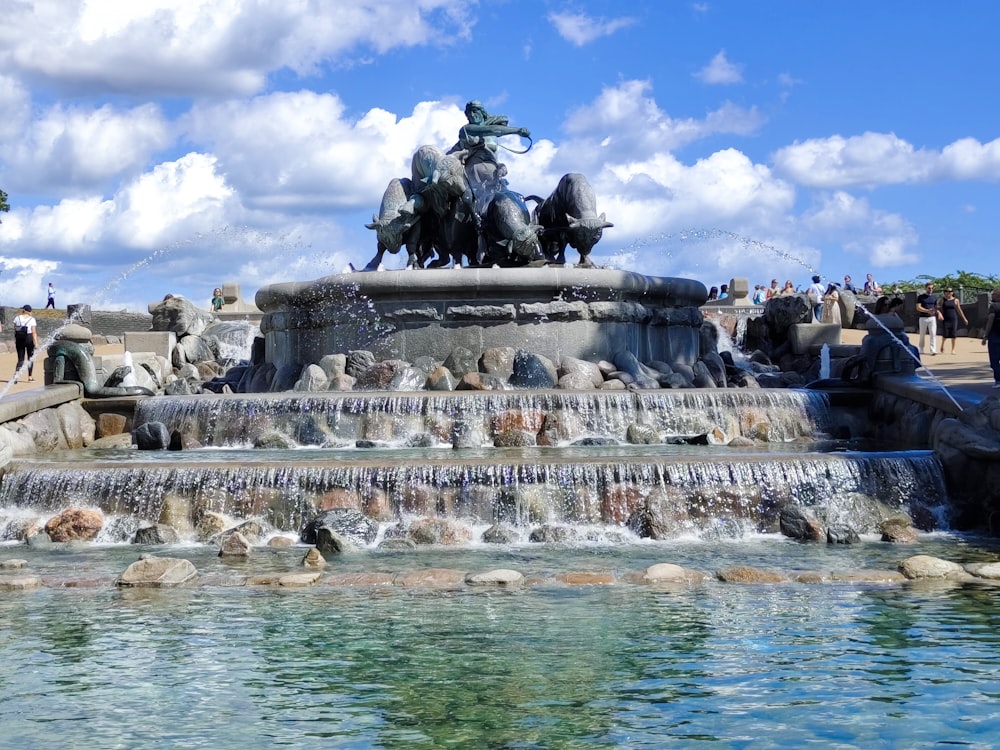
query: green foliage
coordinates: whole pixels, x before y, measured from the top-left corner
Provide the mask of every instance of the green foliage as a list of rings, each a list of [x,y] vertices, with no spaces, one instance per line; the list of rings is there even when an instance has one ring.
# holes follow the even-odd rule
[[[8,201],[8,196],[6,192],[0,189],[0,212],[8,212],[10,208]]]
[[[960,288],[976,291],[989,291],[1000,286],[1000,277],[993,275],[982,275],[960,270],[956,270],[955,274],[950,274],[940,277],[922,275],[913,280],[901,280],[883,285],[883,290],[891,290],[897,285],[902,292],[913,291],[921,291],[928,282],[932,282],[939,291],[947,287],[955,288],[956,292]]]

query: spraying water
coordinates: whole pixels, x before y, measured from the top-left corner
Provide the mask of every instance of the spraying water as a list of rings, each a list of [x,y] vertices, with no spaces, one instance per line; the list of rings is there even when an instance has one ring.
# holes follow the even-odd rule
[[[829,344],[825,343],[822,346],[820,354],[820,369],[819,376],[821,380],[829,379],[831,376],[831,356]]]

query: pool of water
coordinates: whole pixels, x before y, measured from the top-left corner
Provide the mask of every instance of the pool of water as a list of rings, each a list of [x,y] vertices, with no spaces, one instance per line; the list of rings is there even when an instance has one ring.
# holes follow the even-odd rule
[[[470,571],[509,566],[544,580],[516,590],[368,588],[317,585],[307,589],[205,585],[169,590],[118,590],[104,583],[91,588],[51,588],[0,594],[0,745],[13,748],[88,747],[500,748],[823,747],[993,747],[1000,736],[1000,693],[995,674],[1000,655],[1000,591],[988,586],[919,582],[897,585],[736,584],[564,586],[544,578],[561,569],[609,570],[618,574],[669,561],[709,571],[737,563],[788,570],[891,568],[909,554],[933,554],[960,562],[998,559],[996,541],[935,534],[905,548],[869,541],[850,547],[797,544],[773,537],[719,543],[681,542],[563,548],[532,546],[360,554],[335,561],[332,572],[446,566]],[[0,558],[26,557],[29,570],[44,577],[69,570],[101,576],[123,569],[141,550],[128,546],[63,546],[42,550],[4,544]],[[210,547],[179,547],[168,554],[190,558],[202,574],[247,570],[219,559]],[[266,551],[252,557],[252,571],[294,569],[304,549]]]

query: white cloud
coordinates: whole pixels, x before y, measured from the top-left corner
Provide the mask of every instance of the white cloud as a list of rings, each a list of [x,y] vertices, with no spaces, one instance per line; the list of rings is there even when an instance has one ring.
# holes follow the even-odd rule
[[[653,85],[648,81],[629,80],[612,87],[606,87],[594,101],[571,112],[565,123],[565,130],[574,137],[606,142],[607,146],[599,158],[604,159],[617,152],[644,152],[653,153],[668,152],[710,135],[723,133],[746,135],[754,133],[765,121],[756,108],[746,109],[727,102],[701,120],[692,118],[674,119],[661,109],[650,95]]]
[[[334,95],[303,91],[260,96],[246,101],[236,100],[217,105],[196,105],[185,120],[189,137],[210,147],[230,183],[251,207],[344,209],[376,204],[390,178],[409,176],[411,156],[419,145],[429,143],[449,148],[465,120],[462,110],[450,103],[422,102],[407,116],[399,118],[383,109],[372,109],[354,123],[346,117],[344,104]]]
[[[344,63],[351,55],[364,59],[368,51],[383,53],[394,48],[427,44],[443,46],[468,37],[471,27],[468,5],[464,0],[302,0],[292,3],[247,3],[236,0],[208,0],[185,2],[178,0],[92,0],[82,3],[67,3],[62,0],[35,0],[7,4],[0,30],[0,68],[47,79],[76,90],[107,90],[139,93],[224,93],[252,94],[262,89],[271,71],[287,68],[303,75],[328,62]]]
[[[725,50],[720,50],[706,66],[693,75],[704,83],[712,85],[724,85],[741,83],[743,81],[742,70],[743,66],[729,61],[726,56]]]
[[[974,138],[963,138],[943,148],[940,157],[938,174],[943,178],[958,180],[1000,180],[1000,138],[982,145]]]
[[[812,139],[780,149],[772,156],[776,171],[802,185],[819,188],[868,187],[909,183],[925,183],[944,180],[968,181],[973,180],[1000,181],[1000,138],[984,144],[972,138],[963,138],[944,147],[940,152],[930,149],[919,149],[893,134],[867,132],[861,135],[846,138],[839,135],[821,139]]]
[[[917,243],[918,235],[912,224],[901,215],[873,208],[867,199],[854,197],[842,190],[820,197],[820,202],[815,208],[802,215],[801,224],[810,236],[841,242],[845,251],[864,257],[874,267],[885,267],[920,261],[920,256],[910,249]]]
[[[803,185],[822,188],[834,188],[852,186],[870,186],[927,181],[937,169],[935,153],[916,149],[911,144],[894,135],[868,132],[858,136],[847,138],[838,135],[824,139],[813,139],[780,149],[773,156],[776,171]]]
[[[12,177],[10,186],[20,192],[85,194],[101,187],[105,181],[136,173],[147,164],[153,152],[167,146],[173,136],[157,105],[147,104],[122,112],[107,104],[96,109],[52,107],[35,120],[22,136],[6,150],[5,163]]]
[[[548,18],[562,38],[577,46],[583,46],[601,37],[613,34],[636,23],[636,19],[631,17],[620,17],[612,19],[597,18],[581,13],[551,13]]]
[[[3,144],[12,142],[20,136],[30,121],[31,115],[30,95],[21,83],[13,77],[0,75],[0,132],[0,154],[3,150]]]
[[[115,215],[111,218],[109,229],[118,241],[147,249],[197,231],[207,231],[226,222],[227,216],[232,217],[230,202],[234,197],[234,192],[216,171],[216,157],[198,153],[191,153],[175,161],[161,164],[128,185],[115,198]]]

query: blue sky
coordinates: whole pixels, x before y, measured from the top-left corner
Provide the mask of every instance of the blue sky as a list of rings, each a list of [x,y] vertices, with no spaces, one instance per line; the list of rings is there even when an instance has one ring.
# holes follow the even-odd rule
[[[410,155],[420,144],[453,145],[470,98],[532,131],[533,147],[526,155],[504,154],[512,190],[547,195],[565,172],[583,172],[594,187],[599,209],[614,223],[592,255],[596,263],[650,274],[696,278],[710,285],[747,275],[752,285],[776,278],[806,283],[813,270],[830,279],[871,274],[884,281],[963,271],[997,274],[1000,120],[994,89],[1000,58],[994,38],[1000,14],[993,2],[745,2],[482,0],[142,0],[9,0],[0,29],[0,182],[13,209],[0,217],[0,305],[44,304],[46,283],[55,283],[58,301],[138,309],[170,292],[206,305],[214,285],[237,281],[247,297],[269,282],[309,280],[365,264],[375,252],[374,233],[365,228],[390,178],[408,176]],[[386,267],[401,267],[402,259],[387,255]],[[511,137],[504,142],[515,151],[526,144]]]

